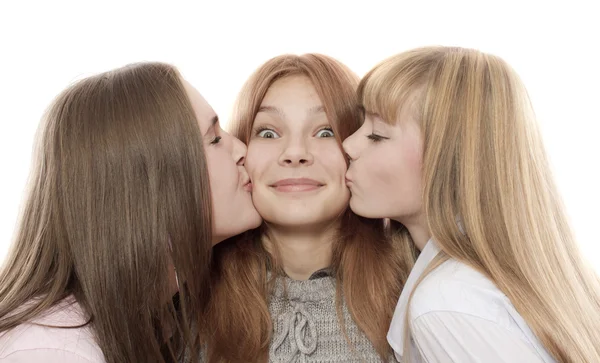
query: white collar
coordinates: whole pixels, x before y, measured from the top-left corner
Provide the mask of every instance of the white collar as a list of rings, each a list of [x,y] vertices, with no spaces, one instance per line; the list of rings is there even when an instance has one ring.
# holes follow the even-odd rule
[[[429,264],[436,256],[440,250],[431,238],[421,252],[404,286],[397,305],[394,314],[387,337],[389,343],[395,352],[397,358],[400,359],[403,353],[403,345],[405,334],[404,330],[408,305],[408,300],[417,282]]]

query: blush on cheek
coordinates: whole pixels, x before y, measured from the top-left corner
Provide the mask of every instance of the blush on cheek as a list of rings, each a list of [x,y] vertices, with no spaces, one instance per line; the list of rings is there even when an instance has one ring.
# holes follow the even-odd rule
[[[421,134],[418,126],[413,123],[411,123],[410,131],[407,135],[404,145],[407,161],[413,168],[413,170],[421,170],[422,165],[423,149],[423,142]]]
[[[413,148],[407,152],[406,156],[407,166],[409,166],[411,172],[420,174],[422,166],[422,152],[420,148]]]
[[[411,198],[421,194],[422,174],[422,154],[420,149],[414,149],[407,152],[405,156],[405,164],[403,170],[403,189],[406,189],[411,194]]]

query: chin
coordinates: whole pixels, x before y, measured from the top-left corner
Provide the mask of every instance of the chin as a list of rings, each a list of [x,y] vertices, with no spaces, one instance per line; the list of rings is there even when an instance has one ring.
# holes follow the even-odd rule
[[[245,214],[241,216],[239,225],[237,232],[232,234],[232,236],[235,235],[240,234],[246,231],[259,227],[262,223],[262,218],[258,212],[253,207],[248,210]]]
[[[213,246],[227,239],[241,234],[245,232],[259,227],[262,223],[262,219],[257,213],[244,219],[240,220],[240,223],[236,225],[232,225],[228,226],[226,230],[222,229],[213,234]]]
[[[245,207],[240,207],[239,212],[232,215],[228,221],[224,223],[218,223],[216,228],[213,232],[213,245],[218,243],[224,240],[243,233],[249,230],[255,229],[261,225],[263,220],[260,215],[252,205]]]
[[[385,218],[378,213],[374,210],[364,203],[358,200],[354,197],[352,197],[349,204],[351,211],[357,215],[362,217],[375,219],[376,218]]]
[[[284,210],[273,213],[269,218],[266,215],[265,218],[270,223],[281,226],[293,227],[297,226],[298,227],[312,225],[316,225],[322,223],[328,218],[310,211],[301,211],[294,213],[287,210]]]
[[[246,230],[258,228],[261,224],[262,224],[263,220],[259,213],[255,211],[253,216],[250,220],[249,225],[250,227]]]

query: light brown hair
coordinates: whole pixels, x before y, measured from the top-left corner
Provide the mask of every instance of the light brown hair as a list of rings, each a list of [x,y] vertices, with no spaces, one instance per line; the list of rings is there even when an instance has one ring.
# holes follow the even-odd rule
[[[203,326],[201,311],[206,303],[208,291],[207,281],[211,247],[211,205],[209,183],[199,124],[177,70],[169,65],[158,63],[142,63],[128,66],[81,80],[61,93],[52,104],[38,132],[36,155],[27,198],[11,252],[0,274],[0,332],[6,332],[18,325],[36,318],[68,296],[74,296],[88,317],[96,341],[108,362],[176,362],[186,349],[196,361],[199,341],[197,328]],[[175,267],[181,283],[178,300],[173,302],[169,277]]]
[[[469,265],[489,277],[510,300],[552,356],[559,362],[600,362],[600,289],[597,277],[583,259],[568,223],[550,168],[526,89],[513,69],[499,57],[468,49],[443,47],[428,47],[411,50],[385,60],[366,75],[359,86],[359,96],[367,111],[377,113],[390,123],[398,122],[399,111],[412,94],[418,94],[415,117],[420,123],[424,142],[423,159],[424,207],[430,233],[443,252],[430,265],[422,278],[450,257]]]
[[[207,321],[214,333],[208,344],[209,362],[266,362],[273,328],[268,306],[273,280],[268,281],[268,271],[277,275],[283,273],[277,254],[270,254],[262,244],[261,237],[266,231],[265,226],[225,242],[215,248],[214,281],[213,294]],[[402,266],[399,250],[384,233],[382,220],[368,220],[357,216],[348,209],[341,218],[341,224],[334,247],[331,266],[337,281],[337,301],[338,319],[343,330],[342,304],[346,304],[353,319],[370,340],[381,356],[387,358],[391,351],[386,339],[387,330],[404,280],[412,266]],[[357,77],[346,67],[332,58],[318,54],[306,54],[301,56],[291,55],[278,56],[266,62],[249,78],[238,97],[232,130],[234,135],[247,143],[250,139],[253,123],[266,92],[274,82],[288,76],[303,75],[310,79],[318,93],[339,144],[359,128],[362,122],[362,115],[358,107],[356,95]]]

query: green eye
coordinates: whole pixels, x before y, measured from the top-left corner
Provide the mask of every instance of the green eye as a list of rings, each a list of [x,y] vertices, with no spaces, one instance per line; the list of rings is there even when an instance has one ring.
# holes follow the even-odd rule
[[[316,136],[319,137],[323,137],[325,138],[330,137],[334,137],[334,133],[332,129],[330,128],[325,128],[317,132]]]
[[[258,137],[265,138],[271,138],[276,139],[274,138],[279,138],[279,136],[277,133],[270,129],[263,129],[265,130],[260,130],[257,134]]]

